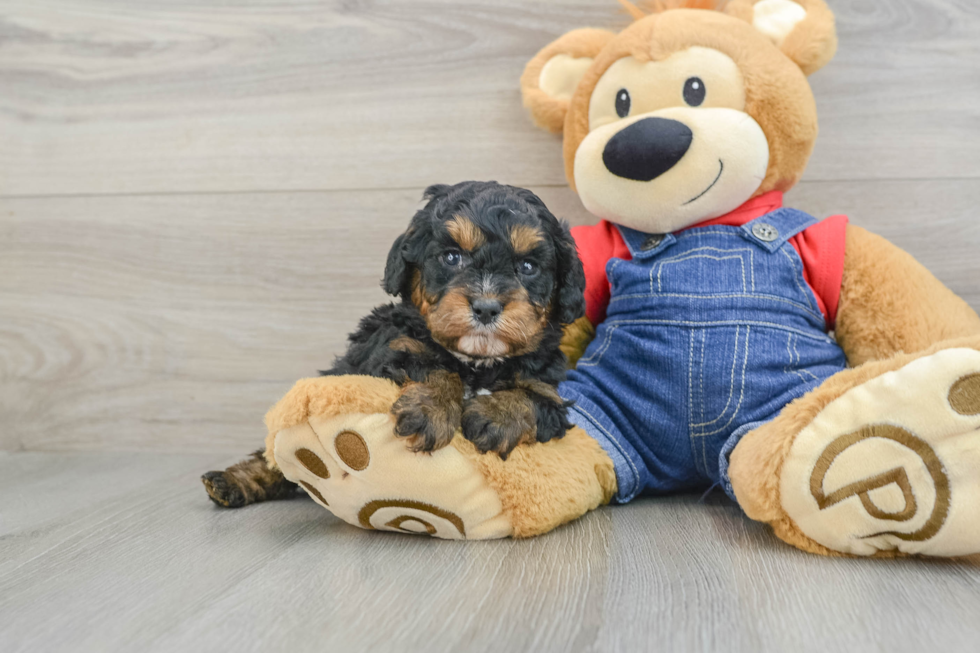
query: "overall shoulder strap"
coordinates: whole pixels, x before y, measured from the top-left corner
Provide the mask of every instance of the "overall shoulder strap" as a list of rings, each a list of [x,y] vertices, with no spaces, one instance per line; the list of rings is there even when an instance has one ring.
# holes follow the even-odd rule
[[[676,237],[672,234],[654,234],[637,231],[620,225],[616,225],[634,260],[643,260],[659,254],[676,241]]]
[[[775,251],[786,243],[789,239],[818,222],[815,218],[804,212],[790,208],[780,208],[747,223],[741,227],[744,236],[770,252]]]

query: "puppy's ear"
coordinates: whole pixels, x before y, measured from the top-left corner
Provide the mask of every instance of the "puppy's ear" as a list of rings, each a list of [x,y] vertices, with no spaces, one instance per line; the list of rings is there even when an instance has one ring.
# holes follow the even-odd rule
[[[423,194],[423,201],[429,201],[447,195],[452,187],[450,185],[442,184],[433,184],[426,188]]]
[[[422,200],[428,203],[415,214],[406,232],[397,238],[388,253],[382,286],[386,293],[406,299],[410,297],[412,290],[412,277],[416,270],[416,264],[421,258],[427,239],[431,234],[430,220],[435,211],[435,206],[451,193],[454,187],[446,184],[434,184],[425,189]]]
[[[407,255],[409,247],[409,238],[412,232],[412,226],[408,231],[397,238],[388,253],[382,285],[385,292],[394,296],[404,296],[408,290],[412,268],[407,259]]]
[[[586,306],[584,296],[586,281],[583,266],[577,254],[575,243],[570,233],[569,226],[563,221],[558,224],[558,230],[555,240],[558,264],[556,303],[553,309],[553,316],[562,325],[570,324],[584,315]]]

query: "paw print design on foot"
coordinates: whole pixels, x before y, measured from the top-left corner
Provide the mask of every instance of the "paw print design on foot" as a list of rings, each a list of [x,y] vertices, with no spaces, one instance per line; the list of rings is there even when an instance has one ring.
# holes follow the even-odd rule
[[[858,385],[833,400],[795,437],[783,465],[780,480],[780,502],[786,513],[807,537],[834,551],[866,556],[882,552],[944,556],[968,555],[980,551],[980,351],[959,348],[940,351]]]
[[[279,430],[271,425],[267,447],[271,447],[275,462],[288,480],[298,483],[315,501],[348,523],[367,529],[422,534],[448,539],[481,539],[511,536],[513,528],[496,491],[487,483],[485,477],[457,447],[448,446],[428,454],[410,451],[410,442],[394,433],[395,421],[389,411],[398,394],[397,387],[387,381],[362,377],[335,377],[302,382],[269,414],[274,423],[273,412],[309,412],[299,417],[294,415],[287,421],[298,422]],[[298,402],[290,397],[299,391]]]

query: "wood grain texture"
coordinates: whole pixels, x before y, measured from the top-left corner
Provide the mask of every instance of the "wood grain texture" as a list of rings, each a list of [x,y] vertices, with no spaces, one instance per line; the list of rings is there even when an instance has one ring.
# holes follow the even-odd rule
[[[598,512],[536,540],[456,543],[360,531],[340,522],[305,498],[225,512],[210,505],[198,474],[228,465],[262,441],[262,413],[299,378],[329,364],[362,314],[385,299],[378,284],[387,247],[408,222],[426,185],[475,177],[528,186],[574,225],[593,221],[564,183],[559,139],[535,130],[520,105],[517,79],[526,60],[549,40],[574,27],[625,25],[614,0],[0,0],[0,651],[518,651],[975,651],[980,637],[980,559],[952,562],[835,560],[805,555],[781,543],[720,495],[644,500]],[[976,308],[980,308],[980,4],[971,0],[829,0],[838,17],[840,54],[812,80],[822,131],[804,181],[787,197],[787,203],[821,216],[841,212],[913,253]]]
[[[231,3],[221,0],[3,0],[0,13],[0,195],[24,195],[277,190],[421,188],[434,181],[493,178],[520,185],[564,184],[559,140],[535,129],[521,107],[517,81],[524,64],[537,50],[565,31],[582,26],[621,27],[627,22],[614,0],[370,1],[251,0]],[[812,78],[823,130],[807,176],[812,181],[899,178],[977,178],[980,173],[978,78],[980,59],[980,5],[970,0],[831,0],[841,32],[838,58]]]
[[[0,536],[0,639],[4,653],[78,651],[399,651],[756,651],[974,651],[979,634],[980,568],[976,560],[956,562],[845,560],[806,555],[778,542],[765,527],[746,520],[736,506],[719,495],[636,501],[627,506],[603,509],[543,537],[527,541],[447,542],[416,536],[368,532],[343,524],[305,497],[232,511],[215,508],[206,499],[196,473],[217,463],[213,455],[189,456],[24,453],[0,455],[0,480],[25,467],[46,497],[29,522]],[[76,482],[99,469],[107,484],[144,475],[145,482],[65,512],[57,500],[75,504]],[[0,491],[0,514],[6,514],[20,498]]]
[[[379,285],[387,250],[420,203],[418,191],[335,192],[91,197],[4,200],[0,222],[0,380],[0,449],[125,449],[250,451],[263,438],[262,415],[297,380],[329,365],[360,318],[386,298]],[[976,308],[980,308],[980,222],[975,218],[980,201],[980,183],[952,180],[921,182],[805,182],[788,197],[789,203],[819,215],[848,211],[855,223],[876,230],[913,253]],[[577,224],[593,221],[567,188],[534,188],[557,214]]]

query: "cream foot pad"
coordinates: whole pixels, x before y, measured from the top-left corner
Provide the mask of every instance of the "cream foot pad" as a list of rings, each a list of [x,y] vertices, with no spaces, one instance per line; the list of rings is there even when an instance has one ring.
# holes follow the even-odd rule
[[[487,483],[483,475],[452,445],[429,454],[414,454],[408,450],[405,440],[393,435],[391,417],[386,413],[363,414],[351,413],[338,416],[312,417],[306,422],[280,431],[275,435],[274,456],[286,478],[301,485],[314,499],[344,521],[362,528],[424,534],[447,539],[481,539],[506,537],[512,534],[512,525],[503,510],[499,496]]]
[[[905,553],[941,556],[967,555],[980,550],[980,352],[970,349],[950,349],[917,360],[896,371],[884,374],[846,392],[825,407],[795,439],[781,472],[780,497],[784,510],[807,536],[830,549],[863,556],[894,549]]]

